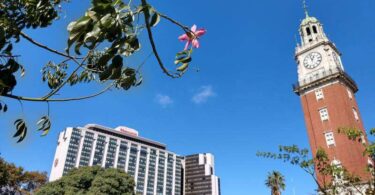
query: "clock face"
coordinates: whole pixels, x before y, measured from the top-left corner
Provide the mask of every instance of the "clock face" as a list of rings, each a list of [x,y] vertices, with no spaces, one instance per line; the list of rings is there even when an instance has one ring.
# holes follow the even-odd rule
[[[308,54],[305,58],[303,62],[304,66],[309,69],[313,69],[319,66],[322,61],[322,57],[320,53],[315,52],[311,52],[313,53]]]

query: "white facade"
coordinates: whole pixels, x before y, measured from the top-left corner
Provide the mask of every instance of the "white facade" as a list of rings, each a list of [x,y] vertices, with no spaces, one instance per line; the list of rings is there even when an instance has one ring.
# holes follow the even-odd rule
[[[84,127],[68,128],[59,134],[57,146],[49,180],[54,181],[59,179],[71,169],[83,166],[100,166],[106,168],[115,168],[122,169],[130,175],[134,177],[136,185],[135,188],[136,192],[143,195],[178,195],[185,194],[185,183],[184,178],[186,174],[186,170],[189,171],[191,167],[186,167],[185,157],[177,155],[166,150],[166,145],[140,137],[138,131],[130,128],[121,126],[113,129],[93,124]],[[220,185],[219,178],[214,175],[214,156],[211,154],[199,154],[199,164],[204,166],[204,175],[210,178],[210,185],[212,189],[212,195],[220,195]]]
[[[72,128],[67,128],[66,131],[62,132],[60,132],[59,136],[56,150],[54,160],[52,167],[52,169],[49,180],[52,181],[56,180],[62,177],[62,174],[63,172],[68,150],[68,147],[72,131]]]
[[[298,79],[299,85],[302,86],[344,70],[341,59],[341,54],[336,47],[334,43],[331,42],[325,34],[322,25],[315,17],[311,17],[306,14],[306,18],[302,22],[299,29],[301,38],[301,45],[299,44],[297,45],[295,53],[295,59],[297,63]]]
[[[60,133],[57,146],[54,160],[49,180],[52,181],[59,179],[67,172],[73,168],[97,165],[107,168],[117,168],[122,169],[135,178],[136,186],[136,192],[145,195],[175,195],[183,193],[182,185],[183,167],[183,157],[177,155],[166,150],[166,146],[160,143],[149,140],[138,136],[138,132],[133,129],[121,127],[115,129],[111,129],[97,125],[86,125],[85,127],[69,128]]]

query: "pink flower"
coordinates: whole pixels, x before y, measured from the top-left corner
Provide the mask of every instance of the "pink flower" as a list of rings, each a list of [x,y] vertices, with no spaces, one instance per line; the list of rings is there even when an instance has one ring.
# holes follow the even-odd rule
[[[200,45],[198,39],[206,33],[206,30],[202,28],[198,30],[197,31],[197,26],[194,24],[191,28],[191,32],[186,33],[178,37],[179,40],[182,41],[186,41],[186,44],[184,50],[187,50],[191,43],[194,48],[199,48]]]

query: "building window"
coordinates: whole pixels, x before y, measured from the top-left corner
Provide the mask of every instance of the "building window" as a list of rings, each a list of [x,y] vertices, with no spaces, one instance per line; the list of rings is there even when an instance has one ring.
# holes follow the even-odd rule
[[[336,184],[343,184],[343,171],[340,169],[342,169],[342,165],[340,161],[335,159],[335,161],[334,159],[331,163],[331,165],[336,167],[338,172],[336,172],[333,174],[334,178],[334,179],[333,183]]]
[[[357,112],[355,108],[353,108],[354,119],[355,118],[357,120],[359,120],[359,117]]]
[[[326,134],[325,132],[325,137],[328,148],[330,146],[334,146],[335,144],[334,136],[333,132],[327,132]]]
[[[347,88],[347,92],[350,99],[354,98],[353,97],[353,96],[352,92],[348,89]]]
[[[316,35],[318,33],[317,30],[316,26],[313,26],[313,31]]]
[[[323,90],[322,89],[318,89],[315,91],[316,99],[319,100],[324,98]]]
[[[309,27],[306,28],[307,35],[311,35],[311,31]]]
[[[112,138],[110,138],[110,139],[107,151],[107,155],[105,163],[105,168],[113,168],[114,166],[115,160],[117,149],[117,140]]]
[[[324,108],[319,110],[320,116],[322,121],[325,121],[329,119],[328,111],[327,108]]]

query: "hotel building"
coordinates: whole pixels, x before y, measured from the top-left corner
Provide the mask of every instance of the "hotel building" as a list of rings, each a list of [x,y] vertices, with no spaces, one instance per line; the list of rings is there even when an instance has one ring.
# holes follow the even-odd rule
[[[190,166],[185,169],[185,157],[176,154],[167,150],[166,145],[139,136],[138,131],[127,127],[118,127],[114,129],[94,124],[90,124],[83,127],[69,128],[59,134],[58,142],[54,160],[49,180],[52,181],[57,180],[67,173],[71,169],[84,166],[101,166],[105,168],[116,168],[124,170],[134,178],[136,183],[135,189],[137,193],[145,195],[177,195],[184,194],[184,174],[189,172]],[[220,195],[211,189],[212,193],[203,193],[209,195]],[[213,165],[213,156],[211,155],[209,162]]]

